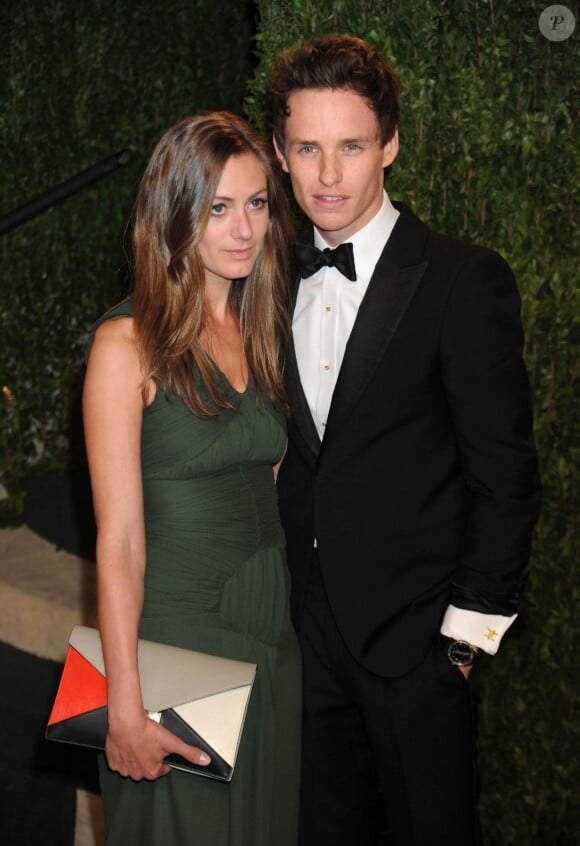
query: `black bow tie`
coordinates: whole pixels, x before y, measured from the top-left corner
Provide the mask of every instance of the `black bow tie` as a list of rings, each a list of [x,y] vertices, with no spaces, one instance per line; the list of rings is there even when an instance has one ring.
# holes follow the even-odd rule
[[[322,251],[313,245],[297,243],[294,246],[294,255],[297,267],[301,277],[305,278],[311,276],[321,268],[327,266],[335,266],[348,280],[357,281],[352,243],[343,243],[334,249],[326,248]]]

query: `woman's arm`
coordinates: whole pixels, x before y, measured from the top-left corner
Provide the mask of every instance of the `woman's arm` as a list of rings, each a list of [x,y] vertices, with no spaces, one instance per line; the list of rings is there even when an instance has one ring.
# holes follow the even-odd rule
[[[283,453],[281,457],[273,467],[274,481],[277,482],[278,474],[283,460],[287,450],[287,441]]]
[[[97,331],[89,359],[83,397],[83,417],[97,528],[97,570],[99,605],[99,622],[107,675],[109,724],[106,745],[107,760],[111,769],[137,780],[143,778],[153,779],[170,771],[162,759],[174,751],[195,762],[205,763],[201,751],[184,743],[146,716],[141,697],[137,661],[138,630],[143,603],[146,555],[141,466],[141,433],[142,417],[141,372],[133,337],[133,322],[131,318],[118,318],[102,325]]]

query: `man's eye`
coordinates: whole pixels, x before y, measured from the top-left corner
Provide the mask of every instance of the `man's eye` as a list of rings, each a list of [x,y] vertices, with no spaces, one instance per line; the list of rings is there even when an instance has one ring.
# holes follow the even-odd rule
[[[351,142],[345,145],[345,149],[348,151],[356,151],[361,149],[361,145],[355,142]]]
[[[299,150],[300,153],[310,154],[315,152],[316,148],[312,145],[303,145]]]

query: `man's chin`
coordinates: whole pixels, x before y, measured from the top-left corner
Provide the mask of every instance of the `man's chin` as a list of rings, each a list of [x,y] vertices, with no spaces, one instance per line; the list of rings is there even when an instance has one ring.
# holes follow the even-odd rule
[[[316,212],[309,213],[308,209],[305,212],[314,226],[322,233],[325,233],[338,235],[349,228],[352,224],[351,220],[345,216],[330,211],[321,213],[318,209]]]

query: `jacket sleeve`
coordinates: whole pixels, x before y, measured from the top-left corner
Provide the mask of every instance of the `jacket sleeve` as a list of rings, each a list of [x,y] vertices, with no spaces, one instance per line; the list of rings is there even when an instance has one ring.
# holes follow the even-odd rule
[[[539,513],[540,487],[532,428],[532,417],[529,385],[523,358],[523,334],[520,319],[520,301],[513,275],[500,255],[479,249],[459,272],[450,291],[442,326],[440,343],[442,376],[462,465],[467,494],[460,563],[453,585],[451,603],[442,632],[449,626],[449,615],[454,618],[452,636],[457,636],[457,622],[459,618],[459,632],[477,624],[481,629],[478,645],[493,653],[501,636],[518,613],[529,555],[532,530]],[[496,638],[486,640],[485,614],[489,616],[491,630],[496,632]],[[457,615],[453,609],[472,613]]]

